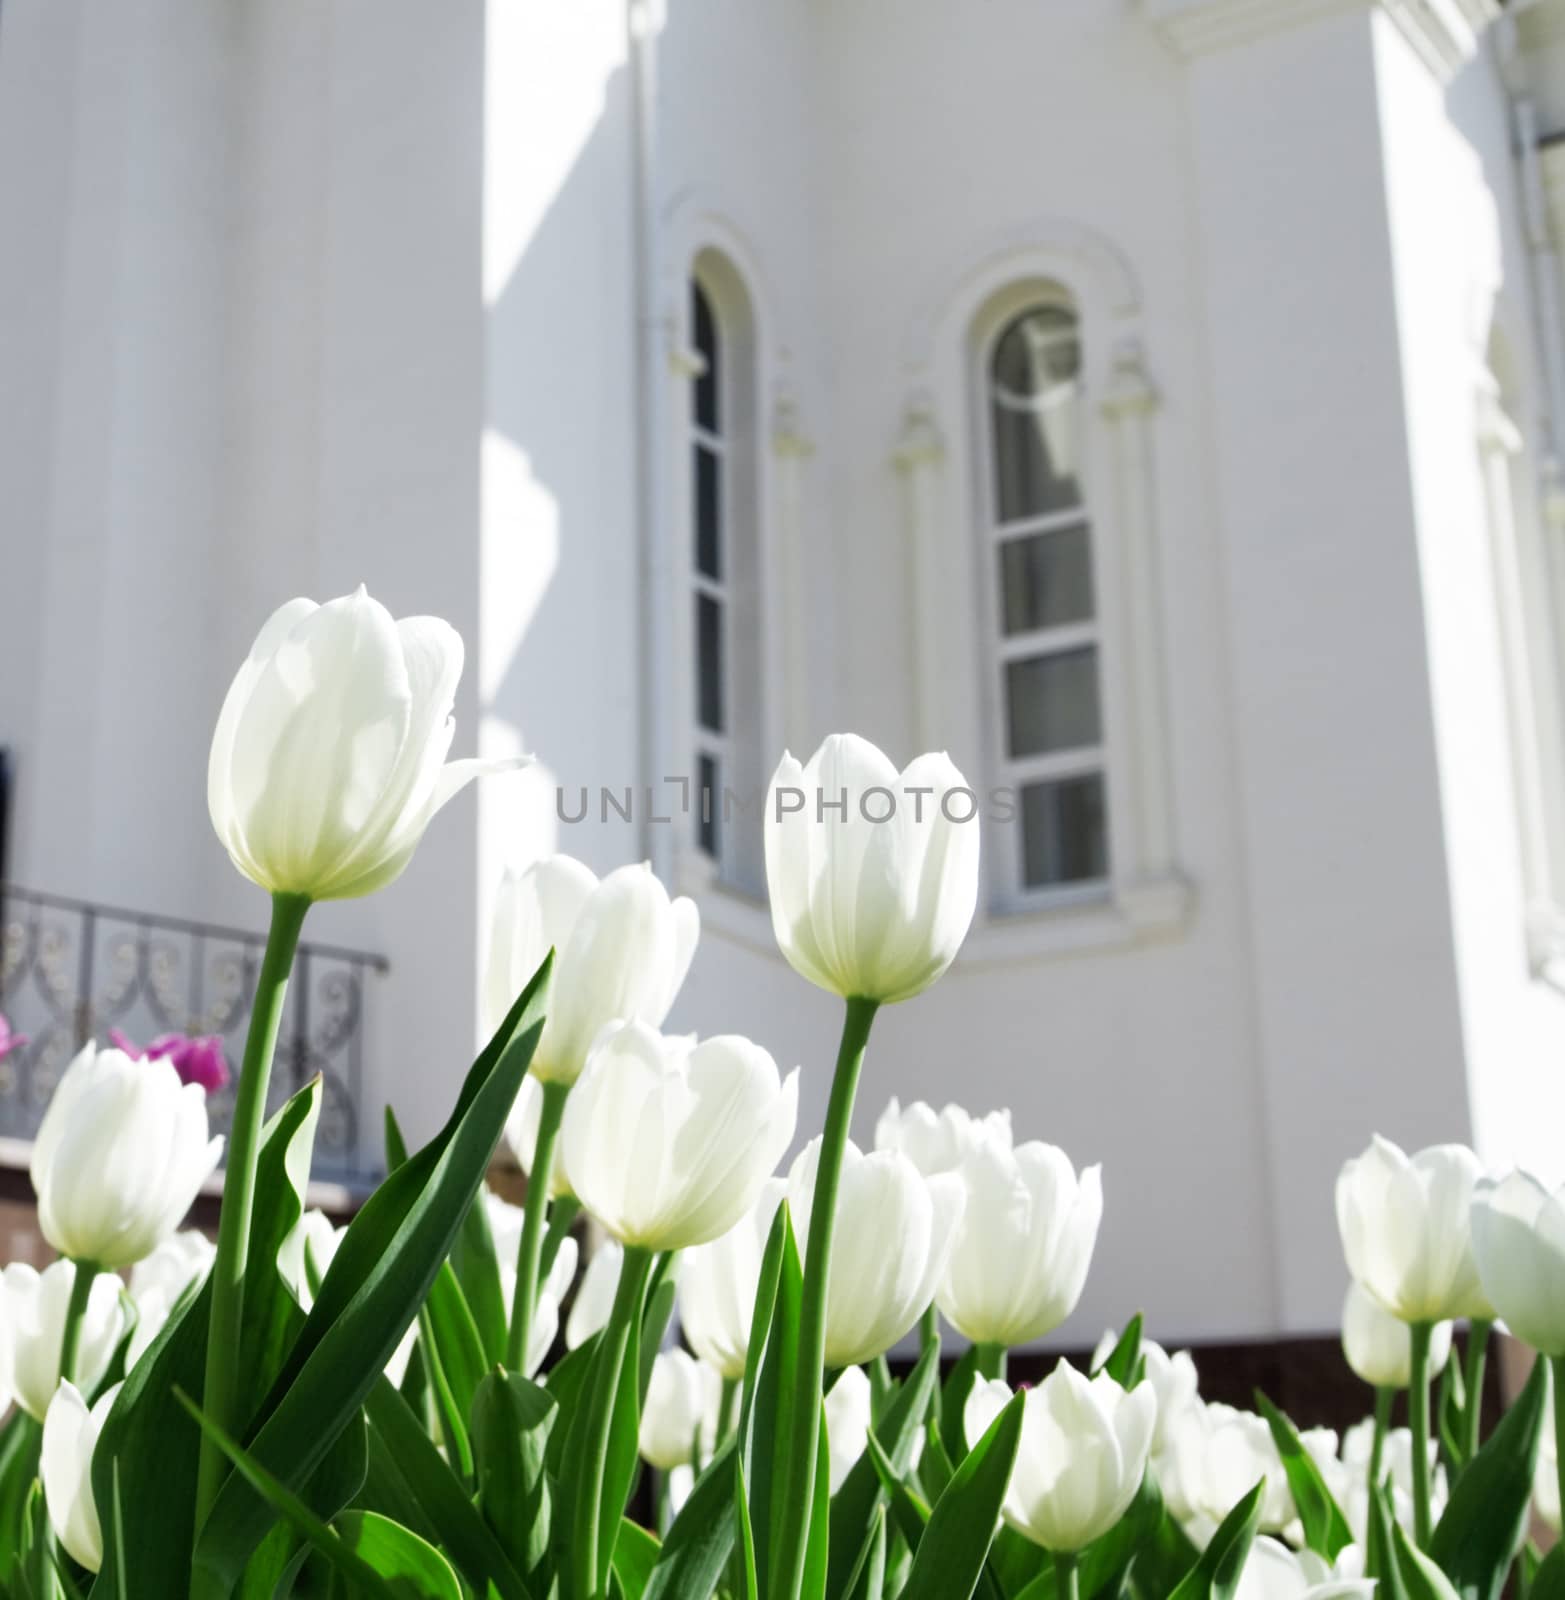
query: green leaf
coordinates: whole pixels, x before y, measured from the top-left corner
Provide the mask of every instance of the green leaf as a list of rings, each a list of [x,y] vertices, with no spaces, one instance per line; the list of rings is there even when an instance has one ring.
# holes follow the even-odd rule
[[[472,1433],[481,1513],[525,1584],[541,1594],[547,1587],[553,1500],[546,1470],[547,1442],[559,1410],[552,1396],[520,1375],[496,1369],[480,1383],[473,1409]]]
[[[1086,1547],[1079,1560],[1078,1577],[1081,1600],[1115,1594],[1137,1556],[1155,1537],[1165,1517],[1165,1504],[1154,1474],[1150,1470],[1145,1473],[1136,1497],[1125,1514],[1113,1528]]]
[[[1093,1373],[1104,1372],[1123,1388],[1128,1389],[1134,1387],[1140,1369],[1144,1368],[1141,1349],[1144,1316],[1138,1312],[1131,1318],[1114,1347],[1099,1367],[1094,1368]]]
[[[888,1543],[888,1527],[886,1506],[882,1505],[876,1509],[871,1525],[869,1538],[864,1543],[859,1562],[851,1575],[847,1592],[848,1600],[882,1600],[886,1592],[886,1578]]]
[[[622,1520],[614,1549],[612,1569],[625,1600],[644,1600],[647,1584],[660,1552],[659,1541],[650,1533],[626,1517]]]
[[[361,1407],[436,1279],[489,1164],[542,1029],[553,955],[545,960],[467,1076],[452,1115],[438,1136],[386,1179],[349,1225],[307,1318],[254,1424],[247,1449],[257,1462],[290,1488],[306,1480],[339,1431]],[[272,1519],[266,1503],[244,1479],[229,1478],[201,1532],[195,1564],[202,1577],[199,1595],[226,1596]]]
[[[888,1497],[892,1521],[910,1550],[916,1553],[930,1518],[930,1507],[897,1473],[874,1437],[870,1435],[867,1440],[866,1452],[872,1461]]]
[[[19,1407],[14,1407],[10,1416],[0,1428],[0,1563],[8,1563],[21,1543],[26,1502],[32,1485],[38,1477],[42,1426]]]
[[[1438,1389],[1434,1415],[1440,1446],[1440,1454],[1453,1478],[1465,1464],[1464,1421],[1466,1408],[1465,1379],[1457,1351],[1453,1349],[1443,1371]]]
[[[965,1435],[964,1411],[978,1368],[979,1352],[977,1346],[970,1346],[956,1364],[943,1386],[940,1409],[940,1436],[949,1460],[955,1467],[969,1451]]]
[[[697,1481],[664,1540],[659,1558],[648,1583],[642,1600],[709,1600],[721,1579],[738,1535],[734,1506],[735,1448],[733,1439],[726,1441]]]
[[[1396,1554],[1396,1545],[1392,1532],[1394,1517],[1388,1502],[1389,1487],[1385,1481],[1370,1489],[1367,1499],[1367,1524],[1365,1544],[1366,1575],[1377,1582],[1376,1592],[1377,1600],[1408,1600]]]
[[[418,1596],[422,1600],[463,1600],[456,1576],[441,1553],[407,1529],[373,1512],[347,1512],[337,1521],[342,1543],[388,1583],[394,1593]]]
[[[788,1444],[799,1357],[799,1338],[803,1301],[803,1277],[787,1204],[780,1205],[773,1232],[781,1231],[772,1313],[761,1352],[753,1338],[749,1358],[761,1357],[746,1434],[745,1470],[750,1489],[750,1506],[758,1569],[768,1597],[779,1592],[778,1564],[782,1553],[775,1545],[776,1531],[783,1523],[785,1501],[792,1487],[781,1469]]]
[[[434,1414],[448,1459],[464,1480],[470,1479],[473,1471],[472,1447],[468,1433],[466,1416],[459,1405],[451,1382],[444,1369],[427,1303],[419,1308],[417,1315],[419,1330],[418,1346],[423,1358],[423,1368]]]
[[[829,1545],[830,1472],[829,1451],[827,1447],[824,1406],[822,1402],[815,1467],[815,1479],[807,1531],[806,1554],[799,1590],[800,1600],[825,1600]]]
[[[489,1220],[485,1192],[482,1186],[470,1204],[450,1257],[453,1269],[481,1339],[487,1366],[503,1365],[509,1318],[503,1295],[501,1273]]]
[[[1266,1485],[1264,1478],[1228,1513],[1192,1570],[1173,1591],[1170,1600],[1233,1600],[1254,1540],[1260,1516],[1262,1499]]]
[[[474,1397],[488,1370],[482,1339],[449,1260],[440,1267],[426,1303],[432,1341],[459,1415],[465,1423],[471,1416]]]
[[[651,1289],[643,1316],[640,1338],[640,1350],[638,1395],[640,1400],[644,1401],[656,1356],[662,1344],[675,1305],[676,1285],[673,1275],[664,1268]]]
[[[963,1461],[932,1513],[916,1552],[902,1600],[967,1600],[976,1587],[995,1532],[1020,1439],[1025,1395],[1015,1395]]]
[[[873,1463],[865,1454],[854,1464],[832,1501],[826,1592],[834,1600],[850,1592],[852,1574],[862,1566],[865,1551],[874,1536],[875,1511],[883,1502],[883,1491]],[[927,1345],[909,1377],[891,1399],[874,1431],[898,1478],[905,1476],[911,1467],[914,1450],[938,1384],[940,1348],[938,1338]]]
[[[118,1462],[125,1556],[141,1594],[188,1594],[200,1435],[174,1397],[175,1387],[198,1393],[204,1377],[211,1280],[197,1293],[181,1300],[148,1349],[128,1373],[93,1454],[93,1493],[99,1505],[110,1503]],[[242,1348],[241,1383],[254,1384],[272,1361],[282,1359],[277,1347],[288,1327],[302,1325],[279,1255],[301,1213],[321,1095],[318,1077],[281,1106],[263,1130],[249,1243],[252,1278],[247,1282],[246,1337]],[[121,1581],[118,1551],[109,1548],[93,1594],[114,1597]]]
[[[401,1492],[428,1522],[427,1529],[405,1521],[427,1537],[434,1536],[475,1591],[483,1595],[490,1587],[504,1600],[530,1600],[529,1589],[510,1562],[503,1547],[412,1411],[390,1381],[382,1377],[373,1388],[366,1406],[371,1427],[371,1454],[385,1474],[395,1474]]]
[[[734,1498],[739,1539],[741,1577],[743,1583],[742,1600],[760,1600],[755,1547],[750,1519],[742,1460],[735,1456],[735,1491]]]
[[[1549,1385],[1548,1363],[1539,1358],[1523,1390],[1484,1445],[1462,1471],[1430,1542],[1430,1554],[1464,1600],[1499,1600],[1507,1572],[1525,1536],[1534,1472]]]
[[[1266,1420],[1279,1453],[1305,1537],[1306,1547],[1330,1561],[1334,1562],[1342,1549],[1353,1542],[1352,1532],[1313,1458],[1305,1447],[1294,1425],[1264,1394],[1257,1390],[1255,1396],[1259,1411]]]
[[[1539,1566],[1527,1591],[1528,1600],[1565,1600],[1565,1544],[1559,1544],[1553,1548]]]
[[[1170,1594],[1197,1563],[1199,1552],[1182,1528],[1166,1508],[1155,1530],[1133,1559],[1131,1576],[1137,1590],[1160,1595]]]
[[[1446,1577],[1430,1558],[1415,1548],[1400,1525],[1394,1524],[1392,1530],[1396,1558],[1407,1600],[1459,1600],[1457,1592]]]
[[[543,1385],[557,1404],[559,1417],[550,1434],[548,1452],[548,1468],[557,1478],[563,1469],[566,1446],[578,1407],[591,1375],[601,1337],[601,1330],[588,1338],[575,1350],[568,1353],[543,1379]]]

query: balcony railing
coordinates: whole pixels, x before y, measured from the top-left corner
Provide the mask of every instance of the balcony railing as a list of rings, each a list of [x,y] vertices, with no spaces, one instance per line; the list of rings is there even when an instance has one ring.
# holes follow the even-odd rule
[[[160,1034],[218,1035],[233,1074],[237,1072],[265,941],[263,934],[105,906],[0,884],[0,1011],[30,1042],[0,1061],[0,1136],[31,1139],[67,1062],[85,1042],[116,1028],[141,1047]],[[268,1113],[318,1072],[324,1089],[313,1176],[363,1190],[379,1175],[376,1128],[365,1125],[363,1086],[365,1020],[370,980],[388,969],[379,955],[315,943],[300,944],[277,1047]],[[226,1132],[232,1115],[233,1082],[208,1103],[214,1130]]]

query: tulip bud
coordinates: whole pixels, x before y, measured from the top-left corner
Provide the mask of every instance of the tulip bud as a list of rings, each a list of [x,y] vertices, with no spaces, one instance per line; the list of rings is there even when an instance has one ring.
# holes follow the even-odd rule
[[[906,1157],[893,1151],[864,1154],[850,1141],[846,1143],[837,1199],[833,1247],[826,1291],[825,1365],[838,1368],[860,1365],[886,1352],[913,1327],[930,1303],[949,1263],[963,1213],[964,1195],[961,1180],[951,1173],[926,1180]],[[817,1137],[797,1157],[788,1176],[788,1198],[795,1237],[806,1251],[821,1142]]]
[[[1157,1400],[1157,1416],[1154,1430],[1152,1452],[1155,1459],[1171,1448],[1176,1425],[1185,1412],[1198,1402],[1198,1373],[1189,1350],[1181,1350],[1171,1355],[1156,1341],[1143,1338],[1139,1347],[1146,1381],[1151,1384]],[[1094,1374],[1102,1368],[1118,1344],[1120,1335],[1112,1330],[1104,1334],[1092,1356],[1091,1369]]]
[[[552,856],[503,881],[498,895],[485,986],[487,1024],[495,1029],[551,948],[556,952],[548,1014],[531,1065],[531,1073],[543,1081],[574,1083],[597,1036],[610,1023],[640,1021],[657,1028],[665,1019],[687,974],[699,933],[699,915],[693,901],[684,897],[672,900],[647,863],[623,867],[599,881],[588,868],[568,856]],[[533,1145],[529,1142],[525,1163],[530,1166]]]
[[[948,1104],[938,1113],[923,1101],[915,1102],[904,1110],[894,1096],[876,1125],[875,1146],[876,1150],[896,1150],[907,1156],[926,1178],[959,1169],[969,1151],[982,1139],[993,1139],[1008,1148],[1012,1140],[1010,1110],[999,1110],[979,1119],[958,1105]]]
[[[361,587],[356,593],[318,605],[306,599],[290,600],[267,620],[228,691],[215,730],[209,761],[208,796],[212,824],[238,870],[265,890],[323,900],[364,896],[392,882],[405,869],[435,812],[475,777],[516,763],[445,760],[454,733],[453,706],[463,663],[463,642],[447,622],[431,617],[394,618]]]
[[[1493,1317],[1480,1286],[1471,1241],[1471,1202],[1481,1168],[1473,1152],[1459,1145],[1432,1146],[1409,1158],[1394,1144],[1376,1135],[1368,1151],[1344,1165],[1336,1186],[1336,1211],[1349,1272],[1385,1310],[1407,1323],[1434,1322],[1465,1317]]]
[[[827,1446],[829,1458],[829,1494],[835,1496],[854,1466],[865,1452],[872,1419],[872,1395],[870,1382],[862,1368],[854,1366],[843,1370],[825,1397],[824,1404]]]
[[[664,1473],[693,1462],[699,1442],[703,1456],[708,1455],[715,1442],[721,1385],[717,1372],[678,1348],[659,1352],[655,1357],[640,1421],[639,1451],[647,1462]]]
[[[1472,1209],[1473,1248],[1484,1293],[1513,1335],[1550,1359],[1565,1356],[1565,1186],[1551,1192],[1529,1173],[1516,1169],[1498,1182],[1486,1179],[1478,1182]]]
[[[900,773],[877,747],[854,735],[831,735],[804,767],[785,753],[769,788],[765,821],[765,855],[774,933],[782,953],[800,975],[832,993],[887,1003],[911,998],[933,984],[950,965],[971,924],[977,902],[979,846],[976,798],[946,754],[926,754]]]
[[[717,1240],[688,1251],[682,1259],[678,1310],[684,1335],[697,1355],[726,1379],[737,1380],[744,1376],[751,1332],[751,1324],[764,1250],[785,1186],[781,1179],[771,1179],[764,1185],[757,1203],[735,1226]]]
[[[574,1299],[566,1328],[567,1349],[576,1350],[608,1324],[616,1294],[624,1251],[617,1241],[611,1238],[604,1240],[590,1256]]]
[[[204,1281],[215,1257],[215,1245],[197,1230],[186,1230],[172,1235],[132,1269],[129,1292],[138,1313],[127,1354],[127,1366],[133,1366],[150,1346],[187,1290]]]
[[[768,1052],[739,1036],[719,1036],[697,1044],[692,1038],[665,1036],[643,1023],[631,1022],[607,1031],[596,1045],[566,1105],[559,1145],[570,1186],[588,1212],[622,1243],[659,1251],[683,1249],[719,1238],[755,1205],[761,1190],[793,1136],[797,1111],[797,1070],[783,1083]]]
[[[1343,1309],[1342,1344],[1349,1367],[1365,1382],[1375,1387],[1406,1389],[1411,1381],[1411,1331],[1408,1325],[1387,1312],[1356,1282],[1350,1282]],[[1448,1321],[1435,1324],[1430,1341],[1429,1375],[1432,1379],[1443,1370],[1452,1348],[1452,1327]]]
[[[50,1244],[63,1255],[111,1268],[132,1265],[174,1232],[221,1155],[223,1139],[208,1139],[206,1096],[198,1086],[182,1084],[174,1067],[165,1061],[133,1061],[122,1052],[88,1043],[67,1068],[46,1111],[32,1149],[31,1178],[38,1197],[39,1227]]]
[[[965,1209],[937,1303],[948,1321],[974,1343],[1011,1347],[1029,1343],[1051,1333],[1075,1309],[1085,1282],[1102,1214],[1101,1173],[1097,1166],[1086,1169],[1079,1180],[1065,1152],[1039,1141],[1015,1147],[992,1137],[976,1137],[958,1172],[966,1194]]]
[[[1273,1538],[1263,1536],[1254,1540],[1232,1600],[1373,1600],[1377,1585],[1363,1578],[1363,1553],[1354,1546],[1344,1547],[1334,1567],[1312,1551],[1294,1551]]]
[[[1213,1530],[1263,1477],[1266,1483],[1258,1526],[1265,1532],[1280,1532],[1292,1522],[1295,1512],[1284,1468],[1268,1424],[1259,1416],[1221,1403],[1198,1403],[1188,1408],[1174,1425],[1171,1454],[1173,1469],[1178,1472],[1180,1497],[1191,1509],[1192,1517]]]
[[[93,1456],[101,1430],[122,1385],[115,1384],[89,1409],[82,1395],[70,1381],[62,1382],[48,1407],[43,1423],[40,1468],[49,1520],[55,1534],[71,1557],[90,1572],[97,1573],[102,1563],[101,1525],[90,1482]]]
[[[3,1270],[3,1316],[11,1346],[12,1376],[18,1405],[41,1422],[60,1383],[60,1357],[76,1267],[70,1260],[57,1260],[40,1273],[26,1263],[13,1263]],[[105,1375],[128,1322],[120,1298],[125,1285],[113,1274],[99,1274],[92,1282],[81,1322],[72,1377],[84,1392],[92,1392]]]
[[[1090,1381],[1062,1360],[1043,1382],[1026,1393],[1018,1452],[1003,1506],[1004,1521],[1028,1540],[1052,1552],[1075,1553],[1115,1526],[1138,1493],[1147,1465],[1157,1404],[1149,1384],[1141,1383],[1128,1392],[1104,1373]],[[1005,1382],[975,1382],[963,1411],[968,1445],[975,1445],[1013,1396]]]

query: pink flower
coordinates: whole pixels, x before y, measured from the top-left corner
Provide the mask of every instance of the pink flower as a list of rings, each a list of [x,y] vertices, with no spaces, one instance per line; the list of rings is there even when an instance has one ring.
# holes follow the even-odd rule
[[[14,1051],[26,1046],[30,1040],[28,1036],[13,1031],[5,1015],[0,1012],[0,1061]]]
[[[221,1040],[218,1036],[189,1036],[175,1032],[158,1036],[144,1049],[137,1047],[120,1030],[112,1028],[108,1032],[111,1043],[134,1059],[167,1059],[174,1067],[183,1083],[198,1085],[210,1095],[225,1087],[231,1078]]]

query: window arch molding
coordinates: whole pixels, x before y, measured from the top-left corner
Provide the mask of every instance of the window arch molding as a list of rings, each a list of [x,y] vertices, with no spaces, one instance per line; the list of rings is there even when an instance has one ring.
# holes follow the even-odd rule
[[[1070,304],[1080,322],[1082,455],[1092,533],[1094,581],[1101,632],[1100,679],[1110,841],[1110,873],[1094,895],[1017,896],[993,875],[1000,852],[989,850],[988,918],[972,944],[974,960],[1119,942],[1169,931],[1185,921],[1193,897],[1176,860],[1152,456],[1157,393],[1148,375],[1141,336],[1139,287],[1122,253],[1101,234],[1076,224],[1046,222],[998,237],[990,251],[943,275],[907,324],[903,344],[906,393],[903,427],[894,453],[911,551],[914,636],[920,640],[915,700],[920,746],[948,747],[963,769],[992,785],[998,769],[993,698],[986,685],[994,655],[994,607],[983,592],[991,459],[985,366],[995,338],[1021,311],[1038,303]]]
[[[672,712],[665,771],[698,782],[703,752],[710,755],[698,712],[699,666],[692,596],[702,583],[693,534],[699,493],[692,467],[698,441],[692,394],[704,364],[694,323],[693,285],[699,283],[710,305],[729,374],[724,448],[728,474],[727,534],[742,582],[730,590],[727,639],[741,648],[727,652],[726,669],[743,702],[742,730],[724,741],[731,766],[719,780],[746,794],[764,784],[791,731],[801,669],[795,596],[799,590],[798,479],[806,453],[788,380],[788,349],[778,303],[751,232],[709,191],[688,188],[675,196],[660,218],[659,294],[668,387],[660,459],[663,531],[659,542],[674,599],[667,649]],[[754,899],[764,895],[759,799],[748,813],[736,812],[729,840],[740,843],[740,827],[753,832],[752,849],[724,850],[716,861],[702,846],[696,816],[675,819],[674,873],[682,888],[696,892],[719,884]]]

